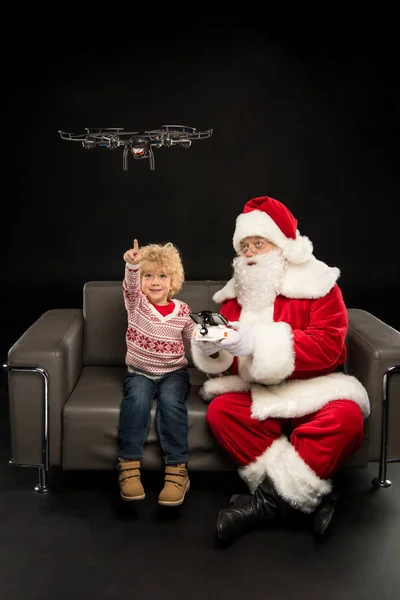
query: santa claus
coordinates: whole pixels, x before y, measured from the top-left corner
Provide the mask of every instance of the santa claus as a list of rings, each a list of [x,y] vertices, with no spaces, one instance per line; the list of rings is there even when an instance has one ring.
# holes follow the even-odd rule
[[[331,478],[363,442],[364,420],[369,414],[369,402],[366,390],[357,379],[344,373],[342,367],[346,354],[345,340],[348,324],[347,310],[337,283],[340,271],[314,258],[311,240],[299,233],[295,217],[282,203],[270,197],[264,196],[251,199],[237,219],[233,239],[233,246],[238,255],[233,261],[233,278],[214,297],[230,326],[229,336],[218,342],[201,341],[198,334],[192,340],[192,358],[198,369],[210,375],[224,375],[210,378],[201,390],[202,398],[210,402],[206,417],[208,425],[221,446],[238,465],[241,478],[247,483],[250,493],[232,496],[230,507],[220,511],[217,520],[217,536],[223,542],[231,542],[247,531],[274,524],[293,511],[313,513],[314,530],[319,539],[326,539],[334,509]]]

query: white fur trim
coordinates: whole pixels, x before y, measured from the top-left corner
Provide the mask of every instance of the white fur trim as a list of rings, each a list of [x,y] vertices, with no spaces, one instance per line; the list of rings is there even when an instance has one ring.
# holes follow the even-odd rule
[[[254,325],[258,328],[259,323],[273,323],[274,305],[273,303],[268,305],[261,309],[247,308],[241,308],[240,317],[239,319],[240,323],[244,323],[250,325]]]
[[[305,299],[316,299],[325,296],[334,286],[340,275],[340,270],[335,267],[330,267],[323,262],[318,260],[313,255],[308,261],[300,265],[289,265],[282,280],[279,293],[288,298]]]
[[[260,322],[257,326],[253,326],[252,329],[254,336],[254,350],[252,360],[249,366],[249,370],[251,377],[251,381],[269,385],[279,383],[292,374],[294,370],[295,358],[292,329],[289,324],[282,322],[264,323]]]
[[[236,220],[236,226],[233,238],[233,246],[237,253],[241,248],[240,242],[244,239],[253,236],[260,236],[265,238],[280,248],[282,248],[287,239],[271,217],[265,212],[257,210],[253,210],[253,211],[239,215]]]
[[[293,507],[305,513],[311,513],[319,504],[324,496],[330,492],[332,488],[331,482],[319,478],[316,474],[303,460],[285,436],[281,436],[260,456],[253,463],[239,469],[239,474],[249,487],[252,494],[267,475],[272,481],[277,493]]]
[[[296,232],[296,238],[287,238],[269,215],[262,211],[255,210],[248,213],[239,215],[236,220],[236,226],[233,238],[233,246],[237,253],[241,248],[241,241],[247,237],[260,236],[267,239],[278,247],[282,249],[284,256],[289,263],[297,264],[305,262],[311,257],[313,250],[313,246],[310,240],[305,236],[301,236],[298,230]]]
[[[224,376],[222,377],[213,378],[205,382],[199,393],[202,399],[206,401],[209,401],[215,397],[224,393],[230,392],[249,391],[250,389],[250,384],[244,381],[238,376]]]
[[[251,416],[258,420],[264,420],[268,418],[280,418],[299,417],[317,411],[331,401],[341,399],[352,400],[358,404],[365,419],[369,416],[370,408],[367,391],[355,377],[341,373],[333,373],[329,375],[316,377],[311,379],[286,381],[278,385],[264,387],[254,383],[251,388],[252,396]]]
[[[224,300],[234,298],[236,297],[236,282],[234,278],[231,278],[227,283],[222,289],[216,292],[213,296],[213,300],[218,304],[222,303]]]
[[[212,358],[204,354],[193,344],[191,348],[191,353],[193,362],[198,369],[203,372],[210,374],[218,374],[223,372],[227,370],[231,365],[234,359],[232,355],[228,352],[224,350],[220,350],[218,358]]]

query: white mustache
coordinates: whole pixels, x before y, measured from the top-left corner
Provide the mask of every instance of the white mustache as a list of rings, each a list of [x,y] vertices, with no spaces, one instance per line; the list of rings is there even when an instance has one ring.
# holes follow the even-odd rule
[[[271,250],[270,252],[262,254],[257,254],[251,257],[239,256],[233,259],[233,267],[239,269],[245,267],[245,265],[256,265],[262,268],[274,268],[277,264],[281,266],[285,262],[283,258],[280,250]]]

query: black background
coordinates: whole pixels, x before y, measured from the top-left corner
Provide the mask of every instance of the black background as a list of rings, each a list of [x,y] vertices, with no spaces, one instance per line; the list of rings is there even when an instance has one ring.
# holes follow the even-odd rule
[[[113,16],[105,12],[86,19],[63,6],[57,18],[51,14],[14,15],[7,21],[11,36],[3,44],[3,95],[8,100],[3,118],[9,133],[3,148],[2,271],[1,351],[3,356],[24,330],[47,309],[82,307],[82,285],[89,280],[123,280],[123,253],[137,236],[141,244],[171,240],[181,249],[187,279],[229,279],[233,257],[232,238],[236,219],[248,198],[267,194],[285,203],[298,219],[300,232],[313,240],[315,257],[341,269],[340,283],[347,305],[369,311],[399,329],[399,213],[398,136],[399,132],[398,55],[394,14],[360,15],[350,24],[347,13],[333,15],[328,5],[325,15],[292,15],[291,23],[264,13],[223,17],[161,15],[154,6],[142,17],[137,6],[120,6]],[[150,171],[148,160],[130,160],[128,173],[122,170],[122,149],[85,151],[80,144],[60,140],[57,130],[79,133],[86,127],[119,127],[139,132],[170,123],[215,130],[210,139],[194,141],[190,150],[177,147],[155,149],[156,171]]]

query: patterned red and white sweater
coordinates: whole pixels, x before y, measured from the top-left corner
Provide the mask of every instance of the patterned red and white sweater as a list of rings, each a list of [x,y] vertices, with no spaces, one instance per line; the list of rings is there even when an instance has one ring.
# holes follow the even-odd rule
[[[126,334],[127,351],[126,356],[126,363],[129,368],[154,375],[163,375],[187,366],[188,362],[186,358],[183,340],[187,342],[190,348],[192,333],[195,325],[190,316],[191,309],[187,304],[177,299],[173,300],[175,306],[172,312],[166,316],[162,315],[152,304],[140,289],[140,271],[138,267],[126,263],[123,285],[124,300],[128,318],[128,324]]]

